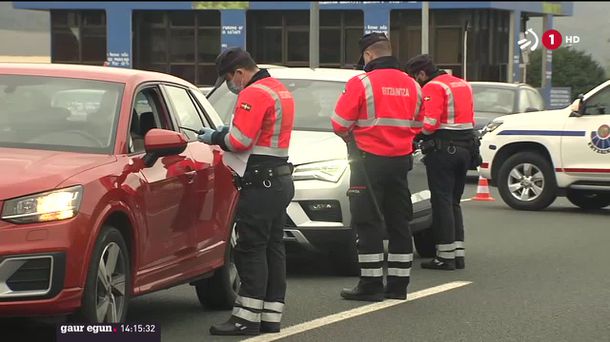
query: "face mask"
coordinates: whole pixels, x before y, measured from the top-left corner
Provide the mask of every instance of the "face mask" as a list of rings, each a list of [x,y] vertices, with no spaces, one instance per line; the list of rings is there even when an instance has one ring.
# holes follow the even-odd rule
[[[240,82],[236,82],[235,77],[236,74],[237,76],[237,73],[235,73],[233,78],[231,81],[227,81],[227,86],[229,90],[233,93],[237,95],[243,90],[243,86],[238,86],[237,83],[242,83]]]

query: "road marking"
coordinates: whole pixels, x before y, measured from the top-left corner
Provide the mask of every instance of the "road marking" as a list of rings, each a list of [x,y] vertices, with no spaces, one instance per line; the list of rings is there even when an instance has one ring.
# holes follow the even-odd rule
[[[385,300],[382,302],[366,305],[342,312],[323,317],[299,324],[282,329],[280,333],[274,334],[267,334],[244,340],[242,341],[252,342],[273,341],[301,333],[355,317],[381,310],[411,301],[427,297],[432,295],[459,288],[473,283],[469,281],[456,281],[408,294],[408,300]]]
[[[472,198],[467,198],[469,199],[462,199],[461,202],[467,202],[472,201]]]

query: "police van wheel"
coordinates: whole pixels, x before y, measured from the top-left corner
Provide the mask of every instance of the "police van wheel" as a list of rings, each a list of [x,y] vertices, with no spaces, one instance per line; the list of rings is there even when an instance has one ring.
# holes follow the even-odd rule
[[[523,210],[541,210],[547,207],[553,203],[557,196],[557,188],[554,170],[550,162],[546,157],[539,153],[529,151],[515,154],[506,160],[500,167],[496,184],[497,184],[499,192],[504,202],[514,209]]]
[[[592,210],[596,209],[600,209],[610,205],[610,193],[597,193],[593,192],[581,191],[569,190],[567,193],[567,199],[573,204],[583,209]]]
[[[211,278],[202,280],[194,284],[197,296],[202,306],[206,308],[220,310],[227,310],[232,308],[237,296],[241,282],[234,261],[233,252],[236,242],[235,230],[233,226],[230,242],[227,246],[225,257],[225,265],[217,270]]]
[[[434,239],[433,232],[431,228],[417,232],[413,234],[414,244],[415,244],[415,248],[419,256],[423,258],[428,258],[435,257],[436,253],[436,249]]]

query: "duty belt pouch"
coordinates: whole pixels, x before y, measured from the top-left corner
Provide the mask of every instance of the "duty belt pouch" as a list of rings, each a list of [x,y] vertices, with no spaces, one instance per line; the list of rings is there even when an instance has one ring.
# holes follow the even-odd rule
[[[419,146],[420,146],[422,154],[426,155],[434,151],[438,147],[435,139],[429,139],[431,140],[422,141]]]
[[[478,167],[482,164],[482,157],[480,153],[480,148],[481,144],[479,136],[475,133],[473,133],[473,145],[471,149],[471,160],[470,169],[474,169]]]

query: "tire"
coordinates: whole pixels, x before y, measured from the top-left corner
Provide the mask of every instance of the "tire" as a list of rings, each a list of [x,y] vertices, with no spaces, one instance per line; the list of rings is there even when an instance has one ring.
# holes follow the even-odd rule
[[[352,232],[347,242],[342,244],[335,245],[330,252],[330,257],[335,273],[341,276],[360,276],[360,266],[358,262],[358,254],[356,244],[355,234]]]
[[[233,257],[233,249],[236,243],[236,238],[233,227],[231,236],[225,254],[225,264],[220,268],[216,270],[211,278],[202,280],[194,284],[197,296],[200,303],[204,308],[218,310],[227,310],[232,308],[235,302],[241,283]]]
[[[581,191],[569,190],[567,194],[567,199],[573,204],[583,209],[590,210],[600,209],[610,205],[610,193],[597,193],[593,192]]]
[[[109,225],[103,227],[96,242],[89,265],[82,301],[82,305],[78,312],[71,316],[70,320],[94,323],[112,323],[125,322],[131,290],[131,274],[129,252],[123,236],[120,231]],[[101,309],[99,314],[97,308],[105,303],[106,307],[105,315]],[[115,267],[112,266],[113,255],[116,255]],[[102,282],[101,277],[105,277],[110,281]]]
[[[554,170],[549,160],[541,154],[536,152],[519,152],[506,160],[500,167],[498,174],[497,184],[499,192],[504,202],[514,209],[535,211],[544,209],[553,203],[557,196],[557,188]]]
[[[432,258],[436,256],[436,249],[433,231],[431,227],[427,229],[423,230],[413,234],[414,244],[415,244],[415,248],[419,256],[423,258]]]

